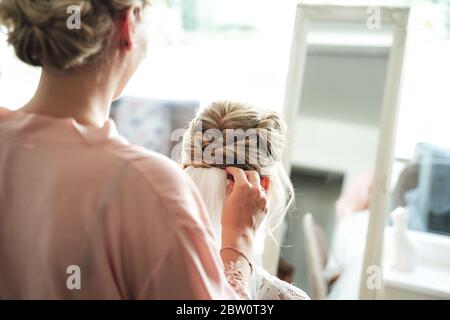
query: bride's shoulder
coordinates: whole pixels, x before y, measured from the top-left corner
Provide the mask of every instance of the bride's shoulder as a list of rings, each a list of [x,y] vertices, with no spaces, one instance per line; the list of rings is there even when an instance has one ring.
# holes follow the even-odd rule
[[[257,299],[260,300],[310,300],[310,298],[304,291],[299,288],[276,277],[270,274],[266,270],[261,270],[261,282],[259,288],[257,292]]]

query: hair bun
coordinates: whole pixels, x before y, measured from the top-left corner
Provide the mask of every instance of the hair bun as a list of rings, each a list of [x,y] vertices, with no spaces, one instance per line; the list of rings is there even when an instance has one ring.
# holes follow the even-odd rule
[[[6,27],[9,42],[14,48],[18,57],[24,62],[34,66],[46,66],[66,70],[92,61],[101,54],[111,38],[114,27],[113,13],[137,3],[146,3],[146,0],[15,0],[0,0],[0,23]],[[79,6],[81,15],[81,28],[72,30],[68,28],[67,23],[70,16],[67,9],[73,5]]]
[[[211,184],[207,194],[214,194],[214,190],[217,190],[217,183],[207,178],[210,173],[197,168],[212,167],[222,168],[232,166],[247,170],[255,170],[262,176],[270,176],[269,201],[269,210],[270,218],[268,225],[272,231],[281,224],[287,211],[294,199],[294,190],[291,182],[282,164],[282,152],[286,139],[286,126],[278,114],[274,112],[263,112],[247,104],[228,101],[218,101],[213,103],[198,114],[190,123],[189,128],[184,135],[182,151],[182,163],[185,168],[194,167],[188,170],[191,174],[202,171],[207,187]],[[243,130],[244,135],[230,141],[226,132],[229,129]],[[263,146],[259,145],[255,146],[250,140],[246,138],[246,133],[250,133],[249,129],[256,133],[257,143],[263,142]],[[235,162],[218,164],[207,160],[219,160],[223,154],[228,161],[231,157]],[[211,129],[214,139],[210,139],[204,134]],[[245,154],[239,151],[241,147],[245,150]],[[256,155],[252,154],[251,150],[256,151]],[[216,132],[221,131],[221,136]],[[218,159],[214,155],[219,155]]]
[[[38,66],[42,65],[41,59],[42,55],[42,50],[44,46],[43,42],[45,41],[45,35],[39,26],[35,25],[31,25],[14,32],[9,36],[9,42],[15,46],[16,53],[21,52],[25,52],[24,56],[19,57],[23,61],[34,66]]]
[[[182,160],[184,164],[196,163],[200,160],[194,158],[199,155],[198,151],[203,152],[202,156],[212,157],[214,159],[207,159],[207,164],[219,167],[227,166],[224,161],[233,159],[247,170],[255,170],[259,172],[270,167],[280,160],[286,139],[285,125],[278,114],[273,112],[265,113],[258,111],[253,107],[247,104],[228,101],[218,101],[213,103],[205,109],[192,121],[184,139]],[[236,132],[235,140],[229,142],[228,131],[229,130],[241,130]],[[223,163],[209,163],[215,159]],[[220,138],[216,137],[217,130],[221,133]],[[207,135],[211,129],[213,137]],[[245,149],[245,153],[239,152]]]

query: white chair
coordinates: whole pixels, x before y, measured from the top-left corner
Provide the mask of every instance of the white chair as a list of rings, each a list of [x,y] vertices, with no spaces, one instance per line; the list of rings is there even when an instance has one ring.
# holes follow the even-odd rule
[[[323,240],[323,234],[319,234],[322,230],[317,226],[315,224],[311,213],[307,213],[303,218],[304,239],[309,281],[311,292],[311,298],[319,300],[326,298],[327,292],[327,281],[324,275],[324,268],[326,257]]]

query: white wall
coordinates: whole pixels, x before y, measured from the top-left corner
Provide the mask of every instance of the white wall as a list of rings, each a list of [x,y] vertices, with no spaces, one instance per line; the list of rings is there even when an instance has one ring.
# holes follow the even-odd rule
[[[376,150],[378,134],[378,129],[372,126],[368,126],[345,122],[302,116],[297,121],[297,125],[295,129],[294,147],[292,157],[293,165],[300,167],[317,170],[343,173],[347,178],[361,171],[373,168],[376,160]]]
[[[308,54],[306,65],[301,102],[294,131],[294,143],[292,153],[293,166],[307,169],[345,174],[344,185],[353,175],[363,171],[373,169],[375,165],[378,134],[378,127],[384,88],[384,84],[388,55],[384,53],[352,53],[344,54],[340,52],[311,50]]]

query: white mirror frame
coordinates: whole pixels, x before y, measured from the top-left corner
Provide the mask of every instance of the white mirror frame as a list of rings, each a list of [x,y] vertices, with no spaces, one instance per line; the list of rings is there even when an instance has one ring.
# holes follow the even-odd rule
[[[370,290],[367,285],[371,275],[365,271],[370,266],[379,266],[379,276],[382,276],[382,263],[383,239],[389,199],[389,187],[390,177],[396,133],[396,127],[401,83],[401,79],[409,13],[409,7],[399,7],[377,6],[380,11],[380,24],[386,23],[393,26],[393,41],[389,53],[389,57],[384,88],[383,102],[380,121],[377,151],[377,157],[375,167],[367,239],[359,295],[360,299],[371,299],[382,298],[383,286]],[[290,136],[284,160],[285,167],[290,173],[291,165],[292,151],[294,147],[295,123],[300,105],[308,43],[307,39],[310,22],[317,21],[355,22],[366,23],[374,7],[368,6],[345,6],[329,5],[297,4],[297,10],[286,87],[284,107],[284,116],[290,130]],[[266,243],[265,258],[265,266],[271,273],[276,270],[278,258],[278,247]],[[380,278],[380,284],[384,283]]]

